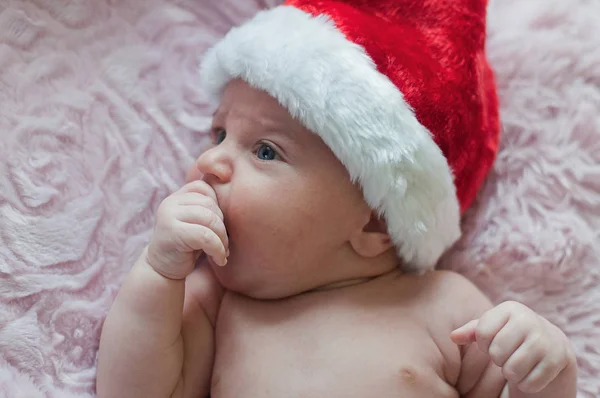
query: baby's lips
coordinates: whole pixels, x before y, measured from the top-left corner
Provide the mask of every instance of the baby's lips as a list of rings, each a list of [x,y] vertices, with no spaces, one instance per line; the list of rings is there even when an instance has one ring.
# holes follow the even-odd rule
[[[202,251],[199,251],[196,256],[195,268],[207,262],[207,258],[206,254]]]

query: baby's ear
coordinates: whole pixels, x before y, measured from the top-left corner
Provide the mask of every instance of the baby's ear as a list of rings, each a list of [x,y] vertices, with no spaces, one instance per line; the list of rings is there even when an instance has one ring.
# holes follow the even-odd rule
[[[393,247],[393,243],[387,231],[387,226],[385,220],[374,212],[372,212],[368,221],[361,230],[356,232],[350,239],[350,243],[356,253],[364,257],[375,257],[387,251]]]

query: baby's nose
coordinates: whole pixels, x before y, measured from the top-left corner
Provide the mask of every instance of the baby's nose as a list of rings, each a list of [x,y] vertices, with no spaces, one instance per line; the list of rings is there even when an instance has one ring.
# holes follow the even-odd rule
[[[199,157],[196,162],[195,167],[202,176],[203,179],[208,182],[214,180],[218,183],[225,183],[230,181],[232,173],[232,162],[231,157],[227,155],[226,151],[223,146],[216,146],[206,151],[201,155]]]

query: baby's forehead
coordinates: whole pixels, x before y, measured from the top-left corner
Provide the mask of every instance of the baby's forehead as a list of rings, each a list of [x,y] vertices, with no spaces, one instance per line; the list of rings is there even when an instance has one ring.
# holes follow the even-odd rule
[[[267,92],[256,89],[241,80],[237,80],[229,83],[224,89],[219,106],[213,116],[213,127],[226,129],[229,133],[249,135],[276,135],[286,138],[289,143],[295,144],[299,149],[313,151],[318,156],[330,150],[323,142],[319,135],[314,133],[291,115],[289,111]]]
[[[259,107],[254,108],[245,106],[222,107],[213,115],[213,131],[224,129],[227,133],[227,136],[236,140],[251,141],[266,140],[276,144],[287,153],[313,160],[334,157],[329,148],[318,134],[314,133],[295,120],[288,114],[283,117],[279,112],[275,114]]]
[[[270,109],[262,107],[258,104],[254,106],[243,104],[233,103],[232,106],[220,106],[213,115],[213,123],[226,124],[243,123],[248,126],[254,126],[261,129],[274,130],[290,127],[296,127],[296,124],[290,115],[281,114],[278,112],[274,112]]]
[[[290,136],[295,139],[301,139],[306,135],[315,135],[300,122],[294,118],[289,112],[275,101],[252,101],[248,98],[241,97],[230,99],[224,98],[213,115],[212,121],[213,127],[225,128],[230,130],[233,129],[249,133],[256,132],[260,132],[277,133]]]
[[[294,119],[287,109],[280,104],[276,99],[266,92],[252,87],[243,81],[239,80],[234,80],[225,87],[221,97],[219,105],[214,115],[214,119],[232,118],[243,119],[249,123],[260,124],[267,126],[276,125],[288,125],[301,126],[300,122]]]

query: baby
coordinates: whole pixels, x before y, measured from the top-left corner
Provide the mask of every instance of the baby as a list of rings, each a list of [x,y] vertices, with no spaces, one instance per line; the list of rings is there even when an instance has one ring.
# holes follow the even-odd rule
[[[440,256],[458,238],[460,211],[468,207],[491,165],[497,147],[498,115],[493,79],[483,53],[485,2],[357,1],[292,1],[263,13],[227,35],[203,60],[202,74],[208,91],[218,102],[211,131],[215,145],[202,154],[188,172],[187,183],[160,204],[153,236],[127,277],[104,323],[99,350],[97,389],[99,398],[170,397],[337,397],[468,398],[521,397],[567,398],[576,396],[576,362],[570,342],[558,328],[520,303],[506,302],[494,307],[474,285],[455,273],[431,270]]]

